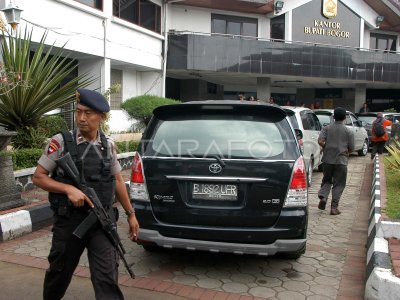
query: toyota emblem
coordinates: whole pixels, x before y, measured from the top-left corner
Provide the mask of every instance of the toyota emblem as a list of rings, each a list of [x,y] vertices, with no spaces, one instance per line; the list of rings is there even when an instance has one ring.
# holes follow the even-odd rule
[[[216,174],[221,172],[222,168],[220,164],[218,163],[212,163],[211,165],[210,163],[209,170],[210,172]]]

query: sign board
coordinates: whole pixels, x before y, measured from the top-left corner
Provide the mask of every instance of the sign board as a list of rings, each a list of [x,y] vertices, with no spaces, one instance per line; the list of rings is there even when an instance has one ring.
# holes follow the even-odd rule
[[[353,47],[359,47],[360,39],[360,17],[358,16],[342,3],[338,0],[313,0],[293,10],[293,33],[292,37],[293,41],[303,41],[322,44],[350,46]]]

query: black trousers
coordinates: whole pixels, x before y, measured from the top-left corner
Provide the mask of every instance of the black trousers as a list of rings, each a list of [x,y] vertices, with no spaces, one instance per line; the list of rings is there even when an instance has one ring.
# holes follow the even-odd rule
[[[82,221],[87,215],[86,211],[79,209],[73,209],[70,217],[65,217],[56,215],[53,230],[52,246],[48,258],[50,265],[45,275],[43,297],[44,300],[52,300],[61,299],[64,295],[69,285],[80,258],[85,248],[87,248],[91,279],[94,289],[96,299],[124,299],[123,295],[118,286],[118,254],[115,248],[111,243],[104,232],[99,225],[92,228],[87,232],[83,239],[79,239],[72,234],[74,230]]]
[[[332,198],[331,207],[336,208],[338,207],[341,196],[346,185],[347,175],[347,165],[331,164],[323,163],[322,167],[323,173],[323,177],[320,190],[318,192],[318,196],[323,198],[328,199],[329,195],[332,189]]]
[[[380,154],[382,154],[383,153],[386,142],[387,141],[380,141],[378,142],[373,142],[372,145],[371,158],[374,158],[377,153]]]

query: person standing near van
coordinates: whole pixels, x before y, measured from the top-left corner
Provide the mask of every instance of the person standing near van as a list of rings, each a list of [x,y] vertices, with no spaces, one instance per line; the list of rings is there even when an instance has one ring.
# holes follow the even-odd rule
[[[376,153],[381,154],[383,153],[384,147],[389,138],[386,128],[387,126],[391,126],[392,122],[391,121],[384,118],[382,112],[378,112],[377,117],[373,122],[371,129],[371,138],[372,144],[371,159],[374,159]]]
[[[370,112],[370,110],[367,104],[368,103],[364,103],[362,107],[360,108],[359,113],[363,113]]]
[[[83,252],[86,247],[89,264],[92,284],[94,288],[96,299],[125,299],[118,285],[118,252],[98,222],[92,226],[81,240],[72,233],[86,218],[89,214],[90,199],[80,190],[73,185],[73,181],[57,166],[56,160],[68,152],[73,159],[86,185],[94,189],[102,205],[112,219],[114,196],[119,201],[125,211],[129,228],[128,237],[132,240],[137,240],[139,229],[139,225],[129,198],[121,172],[121,167],[118,161],[114,142],[100,131],[100,124],[105,120],[106,114],[110,109],[108,102],[100,93],[86,89],[78,89],[76,96],[77,100],[75,114],[78,130],[65,132],[53,136],[39,160],[36,170],[33,176],[33,183],[39,187],[49,192],[49,200],[54,213],[54,218],[52,244],[48,258],[49,264],[44,281],[43,300],[55,300],[63,298]]]
[[[338,207],[341,196],[346,185],[348,158],[350,153],[354,151],[354,134],[344,125],[344,121],[346,118],[346,110],[340,106],[334,110],[334,117],[335,121],[333,124],[323,127],[318,139],[318,143],[323,149],[322,165],[323,177],[320,190],[318,192],[318,196],[320,200],[318,207],[321,210],[325,210],[328,197],[332,189],[331,215],[338,215],[341,213]]]

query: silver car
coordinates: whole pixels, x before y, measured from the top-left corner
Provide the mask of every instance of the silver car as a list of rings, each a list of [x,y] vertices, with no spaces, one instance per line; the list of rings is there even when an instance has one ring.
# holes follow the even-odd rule
[[[318,138],[322,127],[317,117],[314,112],[310,109],[302,107],[281,106],[288,115],[293,127],[302,131],[303,137],[301,141],[304,160],[306,165],[308,185],[310,186],[312,182],[312,176],[313,170],[320,170],[321,160],[322,157],[321,148],[318,143]]]
[[[362,121],[358,119],[356,115],[350,111],[346,111],[346,116],[345,125],[353,132],[354,136],[355,151],[357,152],[359,156],[364,156],[368,153],[369,141],[368,133],[367,132],[363,125],[364,125]],[[323,125],[324,126],[328,125],[334,122],[333,115],[334,109],[320,109],[318,110],[314,110],[314,112]]]

